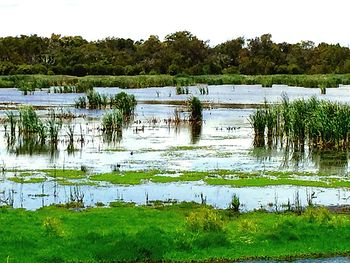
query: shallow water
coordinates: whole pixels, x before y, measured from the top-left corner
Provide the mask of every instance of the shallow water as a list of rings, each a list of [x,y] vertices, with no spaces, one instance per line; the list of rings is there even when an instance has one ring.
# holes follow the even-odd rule
[[[290,186],[259,187],[241,188],[237,188],[226,186],[213,186],[207,185],[202,182],[182,183],[168,183],[158,184],[149,182],[144,184],[131,186],[104,184],[100,186],[90,186],[84,185],[76,187],[72,186],[61,186],[52,181],[38,184],[20,184],[5,180],[0,185],[1,201],[10,195],[9,190],[13,195],[14,207],[23,207],[27,209],[36,209],[46,205],[69,202],[71,194],[77,189],[84,194],[84,204],[87,206],[94,206],[96,202],[101,202],[107,204],[112,201],[121,200],[128,202],[134,202],[138,204],[145,204],[150,201],[160,200],[192,201],[200,203],[204,200],[208,204],[218,208],[227,208],[234,194],[238,195],[242,204],[242,211],[249,211],[255,209],[263,208],[274,211],[277,205],[277,210],[284,210],[283,206],[289,202],[293,204],[296,197],[297,193],[303,206],[307,205],[307,195],[314,192],[313,204],[334,205],[343,205],[350,204],[349,200],[350,192],[345,189],[333,189]],[[46,196],[39,196],[44,193]]]
[[[24,96],[14,89],[0,89],[0,102],[6,102],[53,106],[57,108],[63,107],[75,114],[87,117],[75,119],[70,123],[65,123],[60,135],[60,142],[57,149],[53,153],[48,149],[34,149],[31,153],[24,145],[16,144],[9,148],[5,136],[4,126],[0,124],[0,166],[9,169],[40,169],[51,168],[80,169],[83,165],[93,172],[108,172],[117,164],[121,166],[120,170],[147,170],[151,169],[183,171],[203,171],[221,169],[248,171],[257,171],[272,170],[325,172],[343,176],[348,174],[348,162],[349,156],[347,152],[313,153],[306,151],[302,153],[285,152],[283,148],[276,147],[262,149],[253,147],[253,132],[247,119],[254,109],[234,109],[226,108],[206,109],[203,113],[204,120],[201,129],[194,129],[186,122],[179,126],[169,125],[166,120],[173,117],[175,109],[183,110],[183,106],[149,104],[139,103],[135,112],[135,122],[123,129],[122,137],[117,140],[110,141],[99,131],[100,123],[99,118],[104,114],[105,110],[80,110],[71,107],[75,99],[82,94],[49,94],[45,91],[37,92],[33,95]],[[145,202],[146,192],[150,200],[159,200],[176,199],[182,201],[201,201],[201,193],[206,196],[208,203],[222,208],[227,206],[234,193],[239,193],[247,211],[275,202],[276,195],[281,204],[293,199],[298,187],[237,188],[222,186],[210,186],[199,183],[191,184],[156,184],[148,183],[137,186],[122,186],[108,185],[104,187],[80,186],[84,192],[86,205],[92,205],[97,202],[109,202],[122,197],[125,201],[133,201],[141,204]],[[282,92],[286,92],[290,98],[317,96],[326,99],[345,102],[350,100],[348,87],[327,90],[327,95],[318,95],[319,89],[292,88],[283,86],[275,86],[271,88],[262,88],[258,86],[209,86],[209,95],[199,95],[202,100],[223,103],[264,103],[265,96],[270,101],[278,101]],[[5,180],[0,183],[0,192],[15,189],[15,206],[33,209],[53,203],[68,202],[71,187],[56,186],[60,193],[55,197],[53,193],[54,182],[43,183],[44,190],[49,192],[50,196],[39,198],[28,195],[40,193],[42,184],[19,184]],[[155,100],[169,101],[176,100],[186,100],[191,95],[175,95],[175,87],[136,89],[125,91],[134,94],[139,101]],[[318,189],[318,197],[316,201],[325,205],[348,204],[347,190]],[[73,125],[75,133],[74,153],[68,151],[67,125]],[[122,90],[116,88],[97,88],[99,92],[117,93]],[[198,95],[197,87],[190,87],[190,93]],[[85,140],[84,145],[77,141],[82,135]],[[40,110],[39,114],[45,114],[46,110]],[[186,118],[186,113],[182,112],[182,118]],[[0,114],[4,115],[6,110],[1,110]],[[301,192],[305,193],[307,188],[302,188]]]
[[[209,95],[200,95],[198,88],[194,86],[189,87],[189,94],[177,95],[175,87],[148,88],[138,89],[102,88],[96,88],[97,92],[108,94],[115,94],[123,91],[130,94],[134,94],[138,101],[160,101],[164,102],[171,101],[182,101],[186,100],[192,96],[196,96],[203,101],[215,103],[259,104],[264,103],[265,99],[270,102],[277,102],[281,100],[281,96],[284,92],[291,100],[298,98],[308,98],[312,96],[327,100],[343,102],[350,102],[349,94],[350,90],[350,86],[342,86],[338,88],[329,88],[326,95],[320,95],[320,89],[316,89],[297,87],[291,87],[279,85],[275,85],[271,88],[263,88],[259,85],[222,85],[216,86],[209,86]],[[23,96],[20,92],[15,89],[0,89],[0,104],[5,102],[20,103],[29,103],[35,105],[62,106],[73,105],[76,98],[83,94],[63,94],[47,93],[47,91],[36,91],[34,95]],[[159,97],[157,95],[159,91]]]

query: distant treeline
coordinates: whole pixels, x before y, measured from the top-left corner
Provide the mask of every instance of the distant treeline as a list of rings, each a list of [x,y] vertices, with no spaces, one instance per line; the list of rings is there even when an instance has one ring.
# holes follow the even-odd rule
[[[52,34],[50,38],[37,36],[38,35],[0,38],[0,75],[29,74],[66,75],[82,76],[91,75],[150,75],[163,74],[176,75],[180,74],[195,75],[228,74],[262,75],[281,74],[309,74],[350,73],[350,48],[338,45],[322,43],[316,46],[312,41],[305,41],[295,44],[273,42],[269,33],[252,39],[237,38],[212,47],[205,41],[199,39],[186,30],[167,35],[163,42],[156,36],[151,36],[146,40],[135,41],[131,39],[115,38],[108,38],[96,41],[88,41],[79,36],[64,36]]]

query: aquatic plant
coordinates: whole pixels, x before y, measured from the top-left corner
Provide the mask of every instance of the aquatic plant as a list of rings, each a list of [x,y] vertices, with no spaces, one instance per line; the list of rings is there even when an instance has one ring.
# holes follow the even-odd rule
[[[18,124],[19,132],[20,134],[24,134],[26,136],[37,133],[41,129],[42,125],[42,121],[40,120],[33,107],[31,106],[24,106],[19,109],[19,120]]]
[[[102,104],[101,95],[97,92],[94,90],[88,90],[86,94],[87,102],[89,110],[90,109],[100,109]]]
[[[189,88],[187,87],[180,86],[176,86],[176,95],[189,94]]]
[[[35,86],[34,86],[33,82],[23,81],[20,81],[16,82],[15,86],[17,89],[23,93],[23,95],[33,94],[35,90]]]
[[[268,138],[280,139],[285,138],[288,145],[291,142],[294,149],[304,149],[304,145],[307,144],[312,148],[321,149],[343,149],[349,147],[350,117],[350,106],[338,103],[318,100],[314,97],[307,100],[299,99],[289,102],[288,97],[283,97],[281,105],[267,105],[263,108],[257,109],[254,113],[249,116],[249,120],[254,130],[255,146],[263,146],[265,133],[267,126],[267,134]]]
[[[192,122],[201,122],[202,120],[202,111],[203,109],[201,101],[196,97],[193,97],[188,100],[188,108],[190,116],[189,115],[189,120]]]
[[[206,84],[197,84],[198,92],[199,90],[200,95],[208,95],[209,93],[208,85]]]
[[[57,145],[58,141],[58,135],[60,130],[62,126],[62,121],[56,116],[55,111],[51,110],[49,114],[49,118],[46,123],[49,137],[52,144],[53,145]]]
[[[111,133],[115,131],[120,131],[122,127],[123,121],[123,116],[121,111],[117,109],[114,109],[104,114],[102,118],[102,126],[103,131],[107,133]]]
[[[16,128],[17,122],[18,121],[17,117],[13,111],[6,111],[6,118],[5,122],[10,124],[10,133],[12,137],[15,135]]]
[[[265,142],[264,140],[266,123],[266,110],[264,109],[257,109],[254,113],[249,116],[249,121],[252,126],[253,126],[254,132],[254,146],[259,147],[264,146]]]
[[[241,205],[239,197],[235,194],[234,194],[231,201],[229,208],[231,210],[235,213],[238,213],[240,209],[240,205]]]
[[[86,93],[90,91],[92,91],[94,86],[92,81],[89,80],[79,79],[75,86],[75,88],[76,92],[81,93]]]
[[[115,108],[121,111],[121,113],[125,116],[131,116],[134,112],[134,110],[137,104],[135,97],[133,94],[128,94],[124,92],[120,92],[110,99],[110,104],[111,108]]]
[[[87,100],[85,96],[82,96],[78,97],[75,101],[75,107],[78,108],[86,108],[87,106]]]

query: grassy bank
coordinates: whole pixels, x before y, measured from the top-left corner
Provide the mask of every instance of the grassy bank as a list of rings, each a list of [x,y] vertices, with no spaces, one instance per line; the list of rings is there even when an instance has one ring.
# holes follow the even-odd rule
[[[270,87],[274,84],[279,84],[291,86],[297,86],[311,88],[327,88],[338,87],[340,83],[345,85],[350,84],[350,74],[328,74],[326,75],[258,75],[254,76],[244,75],[202,75],[196,76],[180,75],[176,76],[166,75],[149,75],[127,76],[90,76],[80,77],[57,75],[26,75],[0,76],[0,88],[6,88],[17,87],[30,91],[34,89],[47,88],[51,86],[65,86],[68,88],[57,90],[57,92],[67,92],[84,91],[92,87],[99,87],[141,88],[150,87],[179,86],[187,86],[202,83],[210,85],[220,85],[227,84],[240,85],[244,84],[249,85],[256,84],[260,84],[264,87]],[[74,85],[76,88],[69,88]]]
[[[260,187],[278,185],[288,185],[333,188],[344,187],[350,187],[350,181],[348,176],[342,176],[319,172],[318,173],[304,172],[274,171],[265,171],[249,172],[225,170],[218,170],[201,172],[199,171],[188,171],[184,172],[166,171],[151,170],[145,171],[118,171],[106,173],[91,173],[79,170],[62,170],[58,169],[54,170],[40,170],[36,172],[19,171],[14,175],[12,174],[8,176],[9,180],[19,183],[33,183],[42,182],[46,180],[57,180],[58,184],[69,185],[95,185],[100,182],[106,182],[114,184],[127,185],[136,185],[148,182],[160,183],[183,182],[190,182],[203,181],[207,184],[212,185],[223,185],[235,187]]]
[[[324,208],[309,208],[300,215],[289,213],[282,214],[261,212],[254,212],[238,215],[226,210],[214,210],[208,207],[186,203],[170,206],[146,207],[137,207],[117,202],[113,208],[95,208],[78,212],[61,208],[50,207],[35,211],[27,211],[20,209],[8,209],[4,208],[0,210],[0,260],[7,262],[93,262],[167,260],[196,261],[254,259],[284,259],[341,255],[350,254],[350,219],[348,215],[333,214]]]

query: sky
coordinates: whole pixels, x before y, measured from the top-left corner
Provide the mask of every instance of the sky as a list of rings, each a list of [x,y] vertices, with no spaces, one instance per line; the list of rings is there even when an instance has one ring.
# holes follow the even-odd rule
[[[350,46],[350,25],[349,20],[350,0],[344,0],[99,0],[95,1],[89,0],[0,0],[0,36],[12,36],[36,34],[40,36],[49,36],[53,33],[64,35],[79,35],[89,40],[95,40],[110,37],[130,38],[134,40],[146,39],[151,35],[158,35],[161,40],[168,34],[178,31],[187,30],[200,39],[208,41],[211,46],[239,37],[252,38],[267,33],[272,34],[273,41],[278,42],[298,43],[302,40],[311,40],[317,44],[321,42],[334,43],[339,43],[343,46]]]

